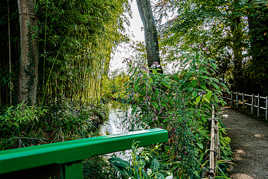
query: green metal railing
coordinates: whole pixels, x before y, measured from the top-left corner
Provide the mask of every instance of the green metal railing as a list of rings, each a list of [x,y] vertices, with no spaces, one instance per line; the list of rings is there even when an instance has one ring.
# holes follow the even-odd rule
[[[83,169],[82,160],[98,155],[130,149],[133,143],[134,142],[138,142],[139,147],[168,141],[168,134],[166,130],[160,129],[149,129],[140,131],[130,132],[126,134],[103,136],[82,139],[63,142],[48,144],[8,150],[0,151],[0,178],[28,178],[43,179],[41,178],[79,179],[83,179]]]

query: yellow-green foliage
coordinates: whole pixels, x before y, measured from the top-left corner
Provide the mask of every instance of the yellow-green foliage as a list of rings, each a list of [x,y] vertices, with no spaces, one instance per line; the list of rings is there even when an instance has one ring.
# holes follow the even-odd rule
[[[37,15],[39,19],[40,35],[40,44],[41,60],[39,65],[43,67],[40,73],[40,86],[42,90],[41,98],[45,103],[45,100],[52,101],[60,97],[70,98],[73,100],[78,100],[83,102],[98,99],[100,95],[101,84],[103,77],[107,75],[111,53],[114,46],[125,38],[122,34],[123,30],[122,24],[125,19],[122,13],[128,9],[128,4],[127,0],[111,0],[109,1],[103,0],[42,0],[37,2]]]
[[[112,78],[113,79],[106,78],[104,79],[103,84],[102,94],[104,99],[108,99],[117,100],[126,99],[126,90],[125,86],[129,79],[129,76],[124,74],[121,74],[117,76]]]

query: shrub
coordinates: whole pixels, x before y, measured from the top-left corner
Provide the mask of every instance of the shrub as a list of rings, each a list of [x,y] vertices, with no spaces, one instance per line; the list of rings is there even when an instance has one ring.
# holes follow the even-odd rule
[[[29,146],[30,145],[49,143],[84,137],[89,137],[95,133],[98,129],[98,127],[107,117],[105,109],[103,106],[87,106],[83,107],[68,103],[62,103],[55,103],[44,106],[29,106],[22,104],[15,106],[11,106],[1,112],[0,117],[0,137],[1,141],[0,145],[0,149]]]
[[[211,106],[214,105],[218,109],[224,103],[221,98],[222,90],[226,88],[224,84],[219,81],[216,76],[217,68],[214,61],[209,59],[205,59],[200,53],[193,57],[188,57],[183,63],[185,68],[180,72],[172,74],[160,74],[153,70],[149,73],[140,69],[135,69],[132,74],[128,87],[129,100],[132,104],[132,109],[133,116],[136,116],[134,123],[139,124],[145,128],[156,127],[166,128],[169,132],[169,142],[159,150],[159,153],[165,163],[168,163],[173,172],[174,176],[185,178],[190,177],[200,177],[207,166],[207,160],[206,155],[209,149],[209,123],[211,116]]]

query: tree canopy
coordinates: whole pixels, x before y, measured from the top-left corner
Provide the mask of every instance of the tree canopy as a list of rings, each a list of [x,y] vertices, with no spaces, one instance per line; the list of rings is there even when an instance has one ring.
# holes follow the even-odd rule
[[[218,73],[226,82],[230,84],[232,89],[234,90],[267,94],[267,49],[267,34],[268,28],[266,24],[267,18],[267,1],[220,0],[214,1],[202,1],[198,0],[190,1],[169,1],[162,1],[156,4],[154,9],[159,18],[163,18],[163,14],[168,15],[172,13],[176,16],[168,22],[168,28],[164,30],[164,36],[162,39],[163,52],[169,51],[168,55],[177,54],[190,53],[194,51],[201,51],[207,56],[215,59],[220,68]]]

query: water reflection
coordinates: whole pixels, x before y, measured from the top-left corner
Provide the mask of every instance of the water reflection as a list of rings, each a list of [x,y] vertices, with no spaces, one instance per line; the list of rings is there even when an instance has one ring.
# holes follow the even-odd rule
[[[129,130],[131,121],[129,121],[131,118],[131,109],[130,107],[126,109],[116,108],[111,108],[109,111],[109,116],[108,121],[104,122],[100,129],[100,135],[104,135],[117,134],[127,133]]]
[[[109,107],[109,115],[108,119],[100,128],[100,134],[101,136],[115,134],[123,134],[129,132],[131,128],[133,128],[131,120],[133,119],[131,113],[131,107],[129,106],[114,106],[114,104],[110,104]],[[104,155],[108,158],[112,156],[113,155],[117,155],[115,156],[119,157],[124,160],[129,160],[131,156],[131,152],[130,150],[126,150],[126,151],[117,152],[110,154]]]

